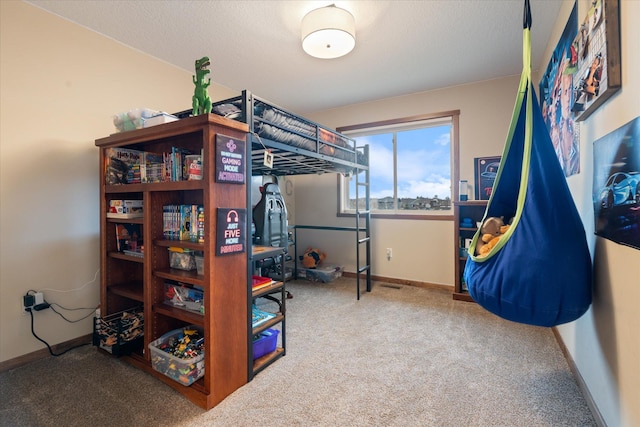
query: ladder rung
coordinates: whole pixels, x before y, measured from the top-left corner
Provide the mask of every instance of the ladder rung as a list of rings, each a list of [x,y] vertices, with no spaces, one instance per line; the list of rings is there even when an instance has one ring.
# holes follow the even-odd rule
[[[370,241],[370,237],[366,236],[368,237],[358,240],[359,245],[360,244],[365,243]]]
[[[367,266],[364,266],[358,269],[358,273],[361,273],[365,271],[369,270],[370,266],[369,265],[365,265]]]

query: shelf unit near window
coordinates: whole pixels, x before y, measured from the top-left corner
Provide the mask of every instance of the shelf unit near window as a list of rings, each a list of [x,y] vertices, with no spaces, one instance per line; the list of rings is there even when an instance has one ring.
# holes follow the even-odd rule
[[[474,302],[468,291],[463,279],[463,274],[467,259],[465,251],[465,240],[472,239],[477,230],[476,224],[482,221],[487,205],[487,201],[483,200],[475,200],[473,201],[458,201],[454,202],[454,257],[455,261],[454,266],[455,271],[454,276],[454,286],[453,299],[472,302]],[[462,222],[464,218],[471,218],[472,227],[463,226]]]

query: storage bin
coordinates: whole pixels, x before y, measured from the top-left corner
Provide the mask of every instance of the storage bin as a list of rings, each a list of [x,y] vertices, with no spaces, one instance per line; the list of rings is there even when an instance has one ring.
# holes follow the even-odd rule
[[[313,269],[305,268],[298,265],[298,273],[297,277],[300,279],[306,279],[312,281],[317,281],[325,283],[330,282],[334,280],[342,275],[343,268],[342,266],[327,264],[329,265],[320,266]]]
[[[179,282],[167,281],[165,284],[165,296],[164,300],[166,304],[170,305],[189,311],[204,314],[204,291],[191,285],[187,285]]]
[[[188,271],[196,269],[196,265],[194,253],[195,252],[188,249],[176,248],[168,248],[169,254],[170,267],[172,268],[184,270]]]
[[[275,329],[268,329],[262,332],[261,332],[259,336],[253,340],[253,361],[271,352],[275,351],[277,344],[278,335],[280,331]]]
[[[144,317],[142,308],[136,307],[103,317],[98,314],[94,319],[93,338],[93,345],[97,346],[115,356],[129,355],[133,352],[143,348],[144,322]]]
[[[113,116],[113,121],[116,129],[120,132],[143,128],[145,120],[157,115],[161,112],[145,108],[137,108],[129,111],[117,114]]]
[[[203,329],[198,326],[192,325],[184,328],[176,329],[165,334],[156,340],[152,341],[148,346],[151,353],[151,360],[153,369],[186,386],[189,386],[204,375],[204,338]],[[175,348],[177,343],[186,341],[184,338],[188,331],[197,331],[197,335],[189,335],[189,339],[190,343],[186,346],[186,351],[181,352],[182,355],[192,353],[193,357],[182,358],[171,353]]]
[[[195,259],[197,274],[200,275],[204,275],[204,257],[200,255],[195,255]]]

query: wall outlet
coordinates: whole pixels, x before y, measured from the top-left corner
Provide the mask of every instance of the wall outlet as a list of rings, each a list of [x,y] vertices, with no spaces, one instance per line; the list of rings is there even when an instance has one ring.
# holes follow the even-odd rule
[[[23,314],[28,314],[27,308],[32,308],[37,305],[44,303],[44,296],[42,292],[37,292],[30,294],[25,294],[22,298],[22,306]]]
[[[391,260],[392,256],[392,248],[387,248],[386,251],[387,260]]]

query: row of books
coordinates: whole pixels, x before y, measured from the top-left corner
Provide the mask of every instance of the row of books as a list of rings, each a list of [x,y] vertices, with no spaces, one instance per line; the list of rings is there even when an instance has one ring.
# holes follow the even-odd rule
[[[128,184],[179,181],[194,179],[201,179],[201,174],[194,173],[194,168],[190,165],[194,162],[187,162],[187,157],[195,154],[181,147],[172,147],[171,152],[157,153],[118,147],[113,147],[105,149],[105,184]],[[202,151],[194,157],[201,159]]]
[[[204,243],[204,208],[200,205],[189,205],[185,204],[177,205],[163,205],[163,235],[164,239],[173,240],[188,240],[194,242]]]

